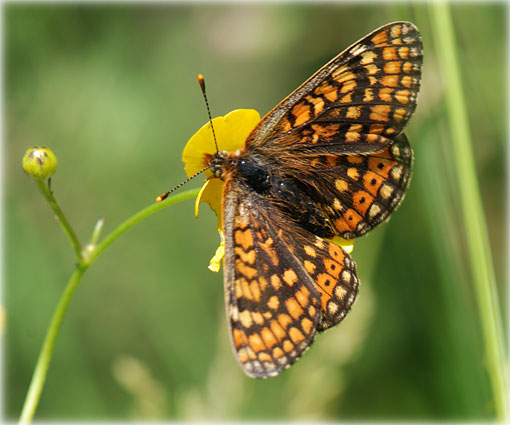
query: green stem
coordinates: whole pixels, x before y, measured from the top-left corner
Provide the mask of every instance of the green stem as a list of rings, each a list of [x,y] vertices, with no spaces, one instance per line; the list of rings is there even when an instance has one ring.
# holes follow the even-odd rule
[[[89,253],[87,258],[82,258],[80,249],[80,258],[82,259],[71,276],[57,307],[47,331],[45,338],[27,394],[20,418],[20,424],[25,425],[30,423],[38,405],[53,352],[56,339],[74,293],[82,277],[88,268],[106,248],[130,228],[140,221],[168,206],[198,195],[199,189],[193,189],[168,198],[162,202],[153,204],[134,215],[121,224],[108,235]],[[61,220],[64,229],[72,241],[73,247],[78,248],[79,244],[70,225],[65,218],[50,190],[41,182],[39,188]],[[93,241],[99,234],[102,222],[97,223],[92,239]]]
[[[63,320],[68,309],[69,304],[82,276],[87,268],[78,265],[71,276],[64,292],[61,297],[46,334],[45,338],[31,381],[24,404],[19,423],[23,425],[30,423],[37,407],[44,384],[51,359],[55,343],[57,337]]]
[[[436,2],[431,5],[431,15],[437,40],[445,83],[445,91],[450,128],[454,152],[454,160],[462,206],[463,220],[479,309],[486,353],[487,367],[492,388],[497,419],[508,422],[510,414],[504,345],[504,336],[496,283],[486,225],[477,179],[468,121],[458,62],[456,55],[456,45],[449,5],[445,2]]]
[[[37,180],[37,185],[39,189],[44,197],[48,202],[50,206],[57,216],[62,227],[69,239],[77,257],[79,264],[83,260],[81,243],[79,241],[74,231],[66,217],[60,207],[50,188],[50,179],[46,185],[45,182],[41,180]]]

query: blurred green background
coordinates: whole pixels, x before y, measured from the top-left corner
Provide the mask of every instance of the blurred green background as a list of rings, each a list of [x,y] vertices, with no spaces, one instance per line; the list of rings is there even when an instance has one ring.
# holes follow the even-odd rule
[[[74,254],[44,199],[21,169],[22,153],[32,145],[49,145],[58,157],[59,167],[52,181],[54,192],[82,241],[88,241],[97,218],[106,217],[103,235],[185,178],[180,156],[187,139],[208,120],[195,76],[205,74],[213,117],[240,108],[254,108],[264,114],[327,61],[372,30],[393,20],[411,20],[421,29],[425,52],[423,82],[416,113],[406,129],[415,152],[414,175],[406,199],[390,221],[357,242],[353,254],[362,284],[358,300],[343,324],[318,337],[311,349],[297,364],[274,379],[258,381],[245,377],[231,352],[224,311],[222,276],[206,269],[219,241],[213,213],[203,206],[199,221],[194,218],[192,200],[170,207],[140,223],[110,247],[86,274],[65,318],[36,417],[41,420],[266,420],[489,420],[495,415],[485,363],[479,317],[467,256],[444,102],[443,87],[428,4],[369,4],[190,4],[124,5],[4,4],[5,212],[5,307],[7,317],[4,374],[5,416],[14,421],[19,415],[48,323],[73,267]],[[506,300],[505,154],[507,133],[505,3],[454,4],[452,8],[477,170],[501,297]],[[198,178],[189,188],[201,185]]]

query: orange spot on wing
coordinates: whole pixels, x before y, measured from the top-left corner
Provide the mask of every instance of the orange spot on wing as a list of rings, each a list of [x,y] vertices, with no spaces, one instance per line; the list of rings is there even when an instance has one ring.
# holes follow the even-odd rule
[[[324,260],[324,265],[326,269],[327,272],[335,278],[338,278],[342,268],[341,264],[334,260],[329,258],[328,258]]]
[[[301,331],[294,327],[293,327],[289,329],[289,335],[291,340],[296,344],[298,344],[304,341],[306,339],[305,338]]]
[[[294,126],[298,126],[310,120],[311,118],[311,112],[309,104],[308,106],[305,102],[301,102],[297,104],[292,108],[291,113],[293,115],[295,119]]]
[[[359,213],[360,212],[364,217],[369,206],[372,204],[374,197],[367,193],[368,192],[363,191],[359,191],[355,192],[353,196],[353,205]]]
[[[249,336],[249,345],[255,352],[259,352],[265,350],[265,346],[263,341],[260,336],[261,335],[255,334],[253,334]]]
[[[360,117],[361,113],[361,106],[352,106],[350,107],[349,107],[346,113],[346,118],[352,119],[356,119]]]
[[[291,352],[294,348],[295,347],[291,342],[290,340],[285,340],[283,343],[283,348],[285,352]]]
[[[341,86],[340,93],[347,93],[351,91],[357,86],[357,82],[355,80],[351,80],[346,82]]]
[[[384,180],[385,179],[381,176],[369,170],[367,171],[366,171],[363,177],[363,183],[365,188],[374,196],[376,196],[380,186]]]
[[[351,230],[354,230],[358,224],[362,221],[362,216],[359,215],[355,210],[351,209],[347,209],[343,216],[344,221],[345,221]]]
[[[345,95],[340,99],[340,103],[351,103],[352,101],[352,95],[353,94],[349,93]]]
[[[298,300],[299,304],[306,308],[306,307],[310,302],[310,292],[306,286],[302,286],[302,288],[298,291],[297,291],[295,295],[297,300]]]
[[[377,34],[371,38],[371,42],[375,44],[378,44],[386,42],[388,39],[388,29]]]
[[[301,326],[303,330],[306,334],[310,334],[313,328],[313,322],[307,318],[304,318],[301,322]]]
[[[277,347],[273,350],[272,354],[275,359],[277,359],[281,358],[284,354],[283,350],[281,348]]]
[[[333,79],[338,83],[343,83],[351,80],[355,80],[357,78],[355,74],[353,72],[345,70],[346,71],[344,71],[340,73],[336,72],[332,74]]]
[[[366,88],[364,92],[364,95],[363,102],[371,102],[374,98],[374,96],[373,89],[369,88]]]
[[[234,249],[235,254],[239,256],[240,260],[244,263],[253,264],[255,260],[256,256],[255,254],[255,250],[251,250],[247,252],[244,251],[241,247],[237,246]]]
[[[294,319],[298,319],[304,312],[302,307],[301,306],[297,301],[295,298],[289,298],[289,299],[285,301],[285,304],[287,309],[289,313]]]
[[[293,269],[288,269],[284,271],[283,275],[283,279],[286,284],[287,282],[287,285],[292,286],[296,283],[298,279],[296,274]]]
[[[291,123],[290,122],[286,117],[282,122],[282,131],[285,133],[289,131],[293,128]]]
[[[247,264],[240,261],[236,261],[236,268],[239,273],[248,279],[251,279],[256,276],[258,272],[257,269],[249,266]]]
[[[253,247],[253,237],[250,229],[248,229],[244,231],[240,230],[236,230],[234,234],[234,239],[236,244],[240,245],[245,250],[243,251],[248,251],[249,248]]]
[[[326,294],[331,295],[336,281],[333,277],[327,273],[322,273],[317,276],[317,278],[316,283],[321,292]]]
[[[407,59],[409,56],[409,51],[410,51],[409,47],[405,46],[398,48],[398,55],[403,59]]]
[[[396,110],[395,109],[393,116],[395,120],[395,121],[400,122],[406,117],[407,113],[406,109],[400,108]]]
[[[279,342],[280,341],[286,337],[286,333],[284,329],[278,321],[274,320],[273,319],[270,323],[270,327],[273,334],[276,338]]]
[[[401,80],[401,84],[405,87],[410,88],[412,86],[413,82],[413,78],[409,76],[403,76]]]
[[[330,256],[338,262],[341,263],[343,262],[345,255],[343,250],[337,245],[333,243],[329,243],[328,251]]]
[[[272,286],[274,290],[278,290],[281,288],[282,284],[280,279],[278,275],[274,274],[270,277],[271,285]]]
[[[382,121],[387,122],[389,119],[389,114],[391,111],[391,106],[387,105],[375,105],[370,108],[371,112],[370,115],[370,119],[377,121]]]
[[[397,75],[386,75],[381,78],[381,84],[387,87],[394,87],[398,86],[399,78],[399,76]]]
[[[347,157],[347,161],[352,164],[359,164],[363,162],[363,158],[359,156],[354,155],[350,155],[348,156]]]
[[[316,265],[311,262],[307,260],[305,260],[304,263],[305,270],[311,275],[315,273]]]
[[[323,99],[319,97],[316,97],[309,95],[304,98],[310,103],[313,104],[314,111],[314,115],[316,115],[323,111],[325,104]]]
[[[402,26],[400,25],[395,25],[391,27],[391,37],[394,38],[399,37],[401,34],[402,30]]]
[[[265,327],[261,329],[261,335],[264,342],[267,348],[272,348],[278,342],[270,329],[266,327]]]
[[[391,61],[387,63],[384,68],[384,72],[388,74],[398,74],[401,72],[401,68],[402,62],[398,61]]]
[[[392,94],[395,90],[387,87],[380,89],[379,92],[379,100],[380,98],[383,102],[387,102],[389,103],[393,100],[391,96]]]
[[[379,135],[382,134],[383,130],[385,129],[385,125],[381,124],[371,124],[370,129],[370,133]]]
[[[263,352],[258,355],[258,359],[262,362],[272,362],[272,358],[271,357],[268,353],[264,352]]]
[[[368,161],[368,168],[378,174],[383,176],[387,178],[392,167],[397,164],[397,162],[391,161],[384,159],[372,157]]]
[[[236,328],[234,328],[232,332],[232,336],[235,347],[238,348],[244,345],[247,345],[248,341],[246,334],[242,331]]]
[[[398,60],[398,56],[396,50],[398,49],[395,47],[387,47],[385,48],[384,48],[382,53],[383,57],[386,61],[389,61]]]
[[[360,138],[360,133],[352,132],[348,132],[345,134],[345,138],[347,142],[358,142]]]
[[[403,70],[405,73],[409,73],[411,72],[413,68],[413,64],[410,62],[405,62],[403,66]]]
[[[330,102],[335,102],[338,97],[337,88],[325,82],[326,83],[323,83],[314,90],[314,94],[323,96]]]
[[[292,323],[292,320],[290,316],[284,313],[277,315],[277,319],[281,326],[285,329],[287,328],[290,323]]]

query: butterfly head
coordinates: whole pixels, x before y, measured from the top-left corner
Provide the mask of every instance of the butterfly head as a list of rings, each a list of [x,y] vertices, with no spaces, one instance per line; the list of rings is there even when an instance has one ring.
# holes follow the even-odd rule
[[[225,169],[227,164],[229,162],[229,153],[226,151],[218,151],[212,155],[206,155],[206,162],[210,167],[210,169],[214,176],[215,177],[222,179],[224,178]]]

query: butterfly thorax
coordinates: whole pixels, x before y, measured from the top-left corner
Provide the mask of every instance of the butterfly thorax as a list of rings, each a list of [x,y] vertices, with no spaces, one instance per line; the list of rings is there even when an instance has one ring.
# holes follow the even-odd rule
[[[272,204],[286,215],[288,219],[316,235],[323,237],[332,237],[336,234],[324,210],[310,197],[310,193],[292,177],[280,174],[278,168],[268,162],[267,158],[262,158],[251,153],[248,157],[243,150],[232,153],[224,151],[219,151],[208,158],[208,162],[215,177],[225,180],[233,179],[242,187],[246,194],[255,197],[259,196]]]
[[[234,178],[240,181],[258,193],[262,193],[266,192],[270,189],[272,178],[267,166],[263,166],[252,159],[242,158],[239,151],[232,153],[225,151],[219,151],[209,158],[209,164],[215,177],[225,180],[228,178]]]

